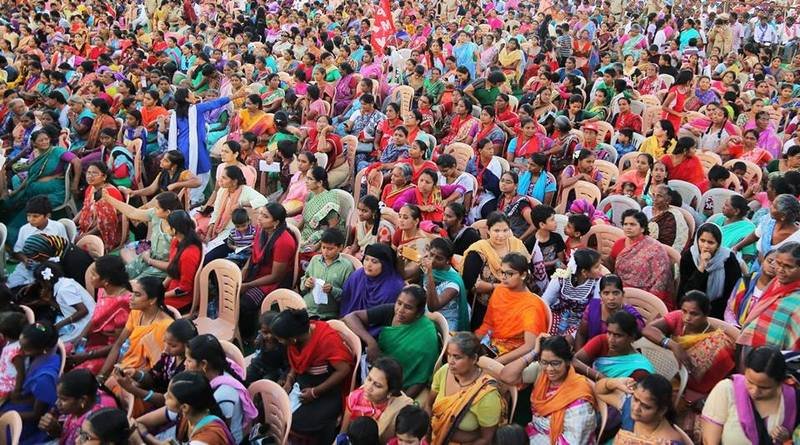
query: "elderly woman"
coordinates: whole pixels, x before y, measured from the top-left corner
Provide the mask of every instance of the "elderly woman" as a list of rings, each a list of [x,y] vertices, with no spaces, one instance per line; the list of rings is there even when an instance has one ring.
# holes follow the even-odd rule
[[[7,236],[8,240],[16,240],[19,229],[26,223],[26,213],[22,210],[29,199],[38,195],[46,196],[54,208],[63,204],[67,190],[65,186],[64,177],[66,170],[70,167],[72,181],[70,188],[73,195],[77,194],[78,187],[81,176],[81,164],[79,159],[65,148],[54,145],[58,143],[59,131],[57,127],[50,125],[40,130],[34,131],[31,137],[31,143],[33,150],[33,160],[23,167],[26,175],[19,173],[11,178],[11,184],[6,184],[6,174],[0,175],[0,221],[6,223],[8,231]]]
[[[734,374],[732,379],[721,380],[713,389],[706,400],[702,413],[702,436],[704,444],[717,445],[721,444],[746,445],[768,443],[788,443],[800,421],[796,412],[796,401],[799,395],[794,387],[784,382],[787,371],[786,362],[780,351],[770,347],[761,347],[752,351],[747,355],[744,365],[744,374]]]
[[[642,211],[649,220],[648,227],[652,237],[656,238],[661,243],[674,248],[679,251],[683,250],[690,240],[688,230],[688,226],[682,214],[676,207],[672,206],[671,190],[665,185],[660,185],[655,188],[653,195],[653,205],[645,207]]]
[[[672,267],[668,254],[657,240],[648,235],[647,217],[643,212],[632,209],[623,212],[622,218],[624,237],[616,241],[610,253],[611,267],[627,286],[645,290],[657,296],[664,301],[668,308],[673,307],[672,296],[674,282]]]
[[[531,407],[533,418],[527,429],[531,445],[543,445],[567,443],[593,443],[596,423],[594,392],[586,378],[577,374],[572,365],[573,355],[569,342],[563,337],[549,337],[544,333],[538,337],[533,351],[504,366],[499,377],[507,385],[532,384]]]
[[[533,349],[536,337],[547,330],[547,323],[545,303],[528,289],[526,283],[528,277],[529,261],[522,253],[512,252],[504,256],[501,264],[503,280],[494,290],[488,303],[486,312],[481,325],[474,333],[479,336],[485,336],[484,341],[497,356],[499,363],[509,363],[526,354]]]
[[[722,232],[716,224],[706,223],[697,228],[695,242],[688,251],[683,252],[680,263],[680,283],[678,289],[678,295],[685,295],[689,290],[703,291],[711,302],[710,316],[720,319],[723,318],[725,308],[729,297],[736,283],[742,275],[741,268],[734,252],[722,246]]]
[[[407,203],[414,201],[416,187],[412,181],[413,177],[413,170],[410,164],[402,163],[395,166],[392,170],[390,178],[390,183],[384,187],[381,196],[381,201],[388,207],[398,212]]]
[[[123,200],[122,195],[118,189],[109,183],[109,169],[103,162],[97,161],[90,164],[86,171],[86,181],[88,185],[85,191],[83,205],[80,212],[74,218],[78,231],[75,242],[87,235],[99,235],[108,251],[119,247],[122,235],[127,239],[127,233],[121,235],[120,220],[117,210],[101,198],[104,193],[118,200]]]
[[[292,434],[310,443],[329,444],[333,442],[339,417],[343,412],[341,388],[352,372],[355,360],[337,331],[330,327],[325,321],[309,320],[308,313],[303,309],[288,309],[281,312],[272,322],[270,326],[273,335],[286,345],[290,367],[284,386],[287,392],[291,391],[294,384],[299,386],[299,393],[300,406],[295,410],[291,427]]]
[[[643,51],[647,49],[647,37],[642,32],[641,27],[637,24],[633,24],[630,28],[630,32],[619,39],[621,59],[622,59],[630,55],[638,60],[642,54]]]
[[[800,204],[794,196],[789,194],[784,194],[776,196],[771,205],[769,218],[764,218],[756,230],[732,247],[733,252],[738,251],[755,242],[760,259],[768,252],[786,243],[793,242],[800,242],[800,228],[797,224],[800,220]]]
[[[489,445],[500,422],[503,402],[497,387],[499,383],[478,365],[481,347],[478,338],[470,332],[457,332],[450,340],[447,346],[447,363],[434,373],[432,387],[428,398],[426,411],[431,412],[432,444],[469,443],[484,445]]]
[[[366,352],[368,361],[372,363],[382,354],[392,357],[400,363],[403,373],[402,389],[407,396],[415,398],[428,386],[440,349],[433,346],[438,344],[437,330],[433,321],[425,316],[426,302],[426,293],[421,287],[415,285],[405,287],[398,296],[394,304],[388,303],[349,313],[343,320],[347,325],[367,346]],[[368,328],[380,328],[379,335],[373,337]]]

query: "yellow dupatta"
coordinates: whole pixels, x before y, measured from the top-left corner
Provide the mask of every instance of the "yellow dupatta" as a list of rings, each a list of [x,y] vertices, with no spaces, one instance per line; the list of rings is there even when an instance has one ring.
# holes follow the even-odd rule
[[[444,445],[449,443],[450,433],[457,430],[464,416],[471,406],[477,403],[485,396],[491,392],[497,390],[497,382],[484,372],[473,384],[450,395],[439,393],[432,407],[431,426],[432,438],[431,445]]]
[[[519,60],[521,61],[522,55],[522,51],[519,49],[510,52],[503,48],[498,55],[498,60],[504,69],[512,69],[508,66]]]
[[[502,279],[502,272],[501,267],[502,263],[502,259],[492,245],[489,240],[481,240],[474,243],[466,249],[463,255],[465,259],[470,252],[475,252],[479,253],[489,267],[492,274],[498,281]],[[523,254],[528,259],[530,259],[530,255],[522,241],[512,235],[507,241],[508,253],[514,252]]]

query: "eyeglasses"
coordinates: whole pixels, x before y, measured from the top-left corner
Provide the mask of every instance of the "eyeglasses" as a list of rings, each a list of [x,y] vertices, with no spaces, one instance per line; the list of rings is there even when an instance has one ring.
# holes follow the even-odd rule
[[[541,360],[540,359],[539,364],[542,368],[552,367],[550,368],[558,368],[564,364],[564,360],[557,360],[549,361]]]

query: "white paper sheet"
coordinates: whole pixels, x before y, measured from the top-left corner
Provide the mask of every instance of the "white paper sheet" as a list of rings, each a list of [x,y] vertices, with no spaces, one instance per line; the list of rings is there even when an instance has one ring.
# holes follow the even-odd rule
[[[325,283],[325,281],[316,277],[314,280],[314,286],[312,289],[312,294],[314,301],[317,305],[324,304],[328,304],[328,296],[322,289]]]
[[[280,164],[276,162],[268,163],[264,160],[260,160],[259,163],[259,171],[264,172],[271,172],[276,173],[280,172]]]
[[[298,383],[294,383],[292,390],[289,394],[290,406],[293,413],[303,404],[300,400],[301,389]]]

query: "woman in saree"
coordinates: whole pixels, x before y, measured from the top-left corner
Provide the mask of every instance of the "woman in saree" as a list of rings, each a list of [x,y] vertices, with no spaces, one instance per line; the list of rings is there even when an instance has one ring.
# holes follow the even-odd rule
[[[598,399],[619,411],[621,415],[621,426],[614,439],[614,445],[687,445],[683,440],[684,436],[675,426],[675,413],[673,401],[673,391],[670,382],[663,376],[656,374],[650,374],[637,382],[630,378],[609,378],[601,380],[595,384],[595,393]]]
[[[427,170],[431,170],[435,172],[439,170],[436,162],[425,159],[426,153],[428,153],[430,149],[425,141],[411,138],[411,134],[410,131],[408,140],[411,141],[407,158],[398,160],[397,163],[409,164],[412,169],[412,183],[417,184],[422,173]]]
[[[444,445],[452,443],[464,443],[489,444],[505,412],[505,403],[498,389],[498,382],[478,365],[481,349],[481,345],[478,338],[470,332],[457,332],[451,338],[447,346],[447,363],[434,373],[431,389],[427,402],[426,411],[431,412],[432,445]]]
[[[628,128],[637,133],[641,133],[642,129],[642,117],[632,112],[630,107],[631,99],[623,96],[618,99],[619,112],[613,116],[610,122],[613,126],[615,130],[620,130]]]
[[[497,125],[496,118],[496,112],[494,106],[485,106],[480,113],[479,125],[474,127],[470,133],[472,140],[472,147],[477,150],[479,141],[488,140],[492,143],[494,154],[501,154],[504,149],[506,137],[505,132]]]
[[[670,180],[682,180],[696,185],[703,194],[709,187],[709,182],[702,163],[696,155],[696,149],[697,147],[695,139],[690,137],[680,137],[677,142],[671,153],[666,154],[661,158],[661,162],[666,166]]]
[[[375,150],[382,153],[391,142],[397,128],[403,125],[403,119],[400,115],[400,104],[393,102],[387,105],[386,112],[386,118],[381,121],[376,127],[374,140]]]
[[[532,420],[527,427],[527,434],[531,445],[572,444],[585,444],[594,443],[594,432],[596,425],[595,398],[593,388],[586,378],[578,374],[572,365],[573,357],[572,349],[568,341],[563,337],[549,337],[546,333],[537,337],[533,351],[504,366],[500,374],[500,379],[508,385],[532,384],[531,401]]]
[[[266,137],[269,133],[274,132],[274,117],[263,111],[263,103],[261,97],[257,94],[251,94],[245,99],[244,106],[234,118],[231,124],[231,135],[249,132],[254,134],[258,137]]]
[[[658,65],[654,63],[647,63],[644,69],[645,76],[640,80],[637,86],[637,91],[642,95],[654,95],[665,88],[664,81],[659,76],[659,72]]]
[[[130,301],[130,312],[124,328],[112,346],[105,361],[97,374],[98,383],[105,383],[111,387],[113,383],[113,377],[110,373],[117,363],[124,369],[130,368],[137,369],[150,369],[158,362],[165,345],[164,338],[167,329],[174,319],[171,311],[164,302],[165,289],[161,278],[149,276],[141,278],[132,282],[132,297]],[[122,347],[127,344],[127,348]]]
[[[734,340],[723,329],[713,327],[710,323],[711,303],[704,292],[693,290],[682,294],[679,310],[673,311],[649,323],[643,331],[644,337],[672,352],[679,363],[689,370],[689,380],[680,406],[686,411],[692,405],[703,400],[720,380],[726,378],[736,365]],[[685,426],[691,426],[694,420],[692,415]]]
[[[105,100],[100,98],[94,98],[90,103],[89,108],[95,115],[92,125],[87,135],[85,145],[82,151],[91,151],[97,149],[98,145],[100,133],[103,129],[108,128],[115,130],[119,130],[117,122],[111,112],[109,103]]]
[[[471,135],[473,131],[480,123],[471,113],[472,109],[472,102],[468,99],[464,97],[455,102],[454,111],[455,115],[450,123],[449,128],[445,136],[440,140],[440,151],[455,142],[465,143],[471,145],[473,139]]]
[[[352,312],[359,310],[363,310],[383,304],[395,302],[404,285],[403,279],[397,271],[396,266],[397,258],[393,249],[388,245],[381,243],[367,245],[364,251],[363,267],[357,270],[350,275],[343,286],[340,307],[340,315],[343,317]]]
[[[381,194],[381,201],[388,207],[397,212],[406,204],[413,201],[416,191],[416,187],[412,181],[413,175],[412,167],[406,163],[395,165],[390,176],[390,183],[385,186]]]
[[[740,328],[748,316],[750,311],[757,303],[776,274],[775,263],[775,259],[776,251],[767,252],[759,267],[748,275],[742,277],[736,285],[732,294],[728,301],[728,305],[725,311],[724,320],[734,326]]]
[[[242,158],[242,147],[240,143],[235,141],[225,141],[220,149],[219,153],[221,162],[217,167],[215,175],[215,184],[216,186],[207,201],[207,205],[213,205],[216,201],[217,195],[220,190],[220,184],[223,180],[222,177],[228,167],[238,167],[242,173],[245,180],[244,185],[251,187],[255,187],[258,172],[256,168],[245,163]],[[200,212],[204,213],[205,207]]]
[[[281,80],[277,73],[273,72],[267,76],[266,81],[267,86],[265,91],[262,92],[261,96],[264,110],[269,113],[273,113],[281,110],[285,95],[285,89],[280,88]]]
[[[473,306],[475,311],[472,316],[472,327],[477,329],[482,323],[488,302],[494,291],[504,279],[502,260],[508,253],[517,252],[527,256],[528,250],[523,243],[512,234],[509,221],[506,215],[500,212],[492,212],[487,219],[488,239],[481,240],[473,244],[464,251],[464,261],[462,269],[462,274],[466,288],[472,290],[472,298],[477,301]]]
[[[88,165],[86,172],[86,181],[88,185],[84,194],[83,206],[78,214],[74,218],[78,231],[75,242],[79,241],[83,237],[90,234],[99,235],[108,250],[112,250],[120,245],[121,237],[120,218],[115,208],[101,199],[104,191],[114,199],[122,201],[123,197],[119,190],[108,182],[109,172],[107,165],[99,160]]]
[[[773,159],[769,151],[759,146],[758,145],[758,138],[759,134],[757,130],[753,129],[745,130],[741,140],[740,150],[736,150],[735,141],[731,140],[727,151],[735,158],[752,162],[763,168],[767,166]]]
[[[355,98],[358,88],[359,79],[355,76],[355,72],[350,63],[344,63],[339,66],[342,73],[343,77],[336,82],[333,106],[333,116],[339,116],[347,109]]]
[[[310,320],[305,309],[286,309],[278,314],[270,325],[272,333],[281,343],[286,344],[290,371],[283,386],[287,392],[291,391],[293,385],[298,383],[300,390],[300,405],[294,412],[290,435],[304,443],[324,445],[332,443],[335,436],[339,417],[343,411],[343,391],[353,370],[355,360],[337,331],[322,321]]]
[[[637,61],[647,48],[647,40],[646,35],[643,34],[641,28],[637,23],[631,26],[629,33],[620,38],[619,43],[621,46],[620,51],[621,59],[629,55],[633,56]]]
[[[403,391],[408,397],[415,398],[428,386],[440,349],[434,345],[438,346],[439,342],[435,323],[425,315],[426,303],[426,293],[421,287],[414,285],[403,288],[394,304],[384,304],[364,310],[352,312],[343,319],[345,323],[366,345],[367,360],[372,363],[381,355],[392,357],[401,365],[403,378],[402,387]],[[374,337],[369,330],[379,329],[380,334]]]
[[[550,330],[551,335],[573,335],[578,328],[584,312],[590,300],[599,298],[599,282],[602,275],[602,266],[599,253],[591,249],[584,248],[574,251],[565,269],[557,269],[542,295],[542,299],[551,309],[553,320]]]
[[[336,227],[344,233],[346,222],[340,213],[339,201],[336,193],[329,188],[327,173],[323,167],[315,166],[308,171],[305,178],[308,193],[302,213],[303,217],[301,233],[301,253],[312,253],[317,251],[319,247],[319,241],[324,231],[329,228]]]
[[[142,100],[142,106],[140,110],[142,118],[142,124],[147,131],[147,137],[145,155],[150,155],[159,150],[158,139],[159,120],[166,120],[169,114],[167,110],[161,105],[160,96],[158,92],[154,90],[149,90],[144,92]]]
[[[763,110],[756,113],[754,121],[750,121],[744,126],[743,130],[755,129],[759,135],[757,145],[763,149],[767,150],[774,159],[780,158],[782,153],[782,142],[776,131],[775,126],[770,119],[770,112]]]
[[[97,289],[96,304],[90,321],[78,338],[85,339],[85,346],[83,350],[73,350],[67,358],[71,365],[78,368],[85,368],[96,374],[100,369],[117,336],[124,329],[130,311],[131,287],[124,263],[119,256],[107,255],[95,260],[95,274],[91,277],[93,281],[92,285]]]
[[[197,234],[205,239],[207,243],[219,237],[227,237],[234,225],[231,219],[234,209],[248,207],[252,209],[256,209],[267,204],[267,199],[247,184],[243,173],[239,166],[231,165],[225,167],[218,183],[219,189],[215,191],[215,197],[211,213],[207,220],[202,214],[198,214]],[[222,252],[216,252],[210,257],[206,256],[207,262],[214,258],[225,258],[217,255],[232,253],[224,242],[220,247],[225,246],[226,250]],[[216,248],[206,254],[210,255]],[[232,140],[229,144],[235,144]]]
[[[27,223],[26,214],[23,210],[25,205],[32,197],[40,195],[46,196],[54,208],[63,204],[66,192],[64,178],[67,168],[71,168],[72,182],[70,186],[72,194],[76,196],[81,177],[81,164],[79,158],[64,148],[56,145],[59,135],[58,129],[51,125],[34,132],[31,137],[34,159],[24,168],[27,173],[24,177],[18,174],[11,178],[11,187],[7,186],[5,182],[6,174],[0,175],[0,221],[6,224],[8,231],[7,240],[16,240],[20,228]]]
[[[585,74],[590,72],[589,61],[593,48],[592,42],[589,36],[589,30],[582,30],[578,32],[578,38],[573,40],[572,47],[572,54],[576,61],[576,69],[581,70]]]
[[[610,265],[615,273],[620,277],[627,286],[645,290],[657,296],[670,308],[675,307],[672,298],[674,278],[670,258],[657,240],[648,235],[647,215],[634,209],[624,211],[622,217],[624,237],[615,242],[610,255]]]
[[[800,205],[792,192],[779,195],[774,197],[769,208],[769,215],[762,218],[755,231],[748,235],[731,248],[734,252],[740,251],[745,247],[755,243],[759,258],[763,258],[766,253],[786,243],[800,241]],[[775,187],[771,185],[767,187]]]
[[[795,387],[785,381],[788,370],[785,359],[780,350],[772,347],[761,347],[752,351],[745,357],[743,374],[734,374],[732,378],[722,380],[716,385],[708,396],[702,411],[702,438],[704,444],[717,445],[721,444],[744,445],[752,445],[765,443],[793,443],[797,441],[797,427],[800,421],[797,410],[797,401],[800,396]],[[753,382],[759,382],[757,386]]]
[[[395,421],[401,409],[415,403],[412,399],[402,391],[404,371],[399,362],[391,357],[386,356],[378,358],[374,361],[362,386],[354,390],[346,397],[345,410],[340,431],[340,436],[345,435],[351,422],[360,417],[368,417],[374,419],[378,426],[378,433],[382,443],[386,443],[395,437]]]
[[[519,175],[512,170],[503,173],[500,178],[499,186],[501,194],[498,199],[497,204],[497,211],[504,212],[509,219],[513,235],[525,243],[529,241],[535,232],[535,226],[531,218],[531,212],[532,204],[528,196],[518,194]]]
[[[322,115],[317,118],[314,126],[308,130],[307,136],[304,147],[312,153],[322,153],[327,155],[327,163],[325,168],[328,173],[329,181],[332,188],[340,188],[349,177],[350,164],[347,159],[341,139],[335,132],[335,128],[331,125],[331,121],[330,117]]]
[[[587,342],[596,336],[607,332],[607,321],[610,316],[619,311],[624,311],[634,316],[640,329],[645,326],[645,321],[641,314],[632,306],[624,303],[624,293],[622,280],[616,275],[610,274],[602,277],[599,284],[600,298],[592,298],[587,305],[577,329],[574,334],[574,345],[576,350],[580,350]]]
[[[518,252],[512,252],[504,255],[501,265],[503,279],[493,291],[481,324],[474,334],[484,338],[483,342],[488,342],[488,346],[496,355],[496,360],[503,364],[509,363],[529,353],[534,347],[537,336],[547,331],[548,325],[546,314],[545,302],[529,290],[526,284],[528,277],[530,260],[523,254]]]
[[[439,228],[442,224],[444,208],[447,204],[456,200],[464,195],[464,187],[458,184],[441,184],[438,171],[431,169],[426,169],[421,172],[413,198],[411,202],[417,205],[420,209],[422,213],[422,220],[434,224]],[[431,231],[432,227],[426,222],[426,230]]]
[[[797,350],[800,345],[800,334],[796,308],[800,301],[800,267],[798,267],[800,255],[800,243],[790,242],[778,247],[774,259],[776,272],[776,276],[765,290],[757,303],[752,306],[742,326],[741,334],[736,343],[741,346],[745,355],[750,349],[765,345],[770,345],[783,350]]]
[[[519,46],[519,42],[516,37],[511,37],[499,52],[497,58],[499,64],[502,71],[511,82],[512,86],[518,84],[521,73],[521,64],[523,61],[523,53]]]
[[[631,377],[637,380],[656,370],[648,359],[634,349],[633,344],[640,336],[640,331],[635,317],[625,311],[619,311],[609,316],[607,323],[607,332],[596,336],[587,342],[576,354],[573,363],[577,372],[596,382],[607,377],[615,378],[624,377]]]
[[[660,243],[674,248],[679,251],[683,251],[687,244],[691,242],[688,232],[688,226],[682,214],[677,208],[672,205],[671,191],[667,185],[658,185],[652,194],[653,198],[653,205],[645,207],[642,211],[649,219],[648,228],[653,238],[657,239]]]
[[[68,104],[70,111],[74,111],[74,116],[70,120],[70,142],[71,140],[70,150],[82,155],[87,143],[87,139],[90,131],[93,126],[95,115],[91,109],[86,104],[85,99],[77,95],[70,96]]]
[[[36,322],[26,326],[22,331],[19,339],[20,349],[18,357],[23,360],[23,373],[22,384],[19,392],[11,395],[0,407],[0,413],[14,411],[19,414],[22,420],[22,427],[19,443],[23,445],[31,445],[45,443],[47,439],[47,434],[38,428],[39,420],[54,408],[57,398],[57,382],[59,377],[61,358],[56,348],[58,334],[51,324],[44,322]]]

